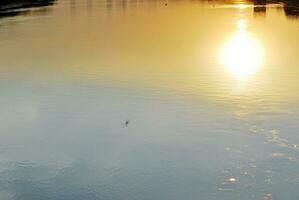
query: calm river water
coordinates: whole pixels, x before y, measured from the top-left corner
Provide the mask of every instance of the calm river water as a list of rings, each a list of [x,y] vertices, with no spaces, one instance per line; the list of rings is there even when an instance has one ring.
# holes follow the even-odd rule
[[[27,6],[12,10],[2,9],[0,21],[0,200],[176,200],[299,200],[299,10],[293,4],[273,3],[265,4],[265,1],[240,1],[126,0],[57,0],[33,7]]]

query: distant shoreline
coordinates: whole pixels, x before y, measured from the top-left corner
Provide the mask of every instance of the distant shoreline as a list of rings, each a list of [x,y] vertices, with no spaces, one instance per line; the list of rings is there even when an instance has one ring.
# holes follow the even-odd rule
[[[0,12],[10,11],[11,10],[24,8],[35,7],[51,5],[56,1],[54,0],[2,0],[0,3]]]
[[[58,0],[1,0],[0,3],[0,17],[7,16],[15,15],[19,12],[18,9],[36,7],[40,7],[45,6],[52,5]],[[269,3],[283,3],[288,11],[288,13],[292,15],[293,12],[295,14],[294,15],[298,16],[299,10],[299,1],[297,0],[280,0],[282,1],[276,0],[248,0],[249,3],[253,3],[255,5],[265,5]],[[221,2],[223,0],[215,0],[216,2],[219,1]],[[233,1],[230,2],[233,3]]]

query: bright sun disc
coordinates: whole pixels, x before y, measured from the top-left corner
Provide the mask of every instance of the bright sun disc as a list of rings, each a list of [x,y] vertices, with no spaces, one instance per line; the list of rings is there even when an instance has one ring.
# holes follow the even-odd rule
[[[247,79],[251,75],[255,73],[262,63],[263,54],[262,49],[258,42],[253,38],[244,30],[239,30],[228,39],[223,46],[220,51],[220,60],[221,64],[225,66],[237,79],[242,80]]]

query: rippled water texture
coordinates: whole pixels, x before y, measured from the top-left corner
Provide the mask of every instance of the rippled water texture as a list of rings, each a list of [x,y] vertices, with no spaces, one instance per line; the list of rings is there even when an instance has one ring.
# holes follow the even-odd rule
[[[22,4],[11,3],[0,6],[0,200],[7,200],[168,200],[299,200],[299,27],[298,8],[293,0],[268,4],[264,1],[188,1],[170,0],[166,1],[146,0],[72,0],[40,1],[27,0]]]

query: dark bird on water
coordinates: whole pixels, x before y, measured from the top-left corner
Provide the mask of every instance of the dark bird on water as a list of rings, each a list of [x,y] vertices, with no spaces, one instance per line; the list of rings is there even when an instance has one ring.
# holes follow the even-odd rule
[[[125,126],[129,126],[128,125],[130,121],[131,120],[127,120],[125,123]]]

